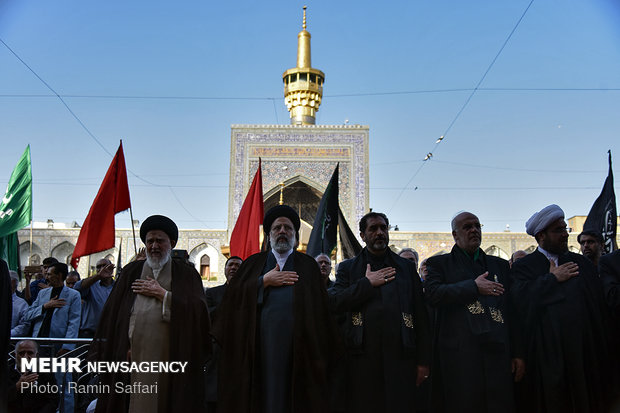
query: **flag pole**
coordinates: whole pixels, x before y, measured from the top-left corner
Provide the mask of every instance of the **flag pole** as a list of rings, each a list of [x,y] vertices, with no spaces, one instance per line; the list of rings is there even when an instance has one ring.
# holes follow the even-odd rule
[[[32,265],[31,264],[32,252],[33,232],[33,220],[31,220],[30,228],[29,241],[29,249],[28,266]]]
[[[134,222],[132,209],[131,205],[129,209],[130,210],[130,214],[132,229],[133,238],[134,248],[134,255],[138,255],[136,240]]]

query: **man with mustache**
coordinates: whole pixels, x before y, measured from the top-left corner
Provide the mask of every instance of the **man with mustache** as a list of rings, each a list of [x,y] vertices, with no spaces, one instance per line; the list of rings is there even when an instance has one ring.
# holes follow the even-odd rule
[[[386,214],[371,212],[361,218],[359,225],[360,235],[366,246],[356,257],[339,263],[336,275],[336,282],[330,291],[332,305],[336,313],[345,314],[345,322],[342,327],[346,346],[345,367],[346,372],[343,399],[346,412],[414,412],[416,407],[415,390],[429,375],[430,349],[431,342],[428,317],[420,280],[412,262],[395,254],[388,246],[389,238],[389,222]]]
[[[213,332],[221,348],[218,388],[218,412],[242,413],[247,412],[283,413],[288,412],[312,412],[321,413],[329,411],[328,363],[335,348],[335,328],[329,314],[326,289],[316,261],[308,255],[295,251],[299,236],[300,218],[290,206],[278,205],[265,213],[263,228],[269,240],[270,250],[252,255],[245,260],[230,283],[218,311],[218,319]]]
[[[481,225],[477,217],[469,212],[461,212],[454,217],[451,224],[455,245],[450,253],[428,258],[427,265],[428,274],[425,283],[426,296],[432,306],[436,308],[436,316],[434,328],[434,356],[432,368],[431,399],[435,412],[514,412],[513,381],[511,372],[515,372],[515,380],[520,380],[523,374],[524,363],[520,357],[518,344],[511,345],[509,326],[509,307],[505,293],[509,288],[509,265],[506,260],[485,254],[481,249]]]
[[[142,372],[100,374],[100,383],[116,389],[117,383],[128,385],[156,385],[157,392],[142,393],[136,392],[130,393],[113,391],[99,395],[96,412],[116,413],[121,412],[198,412],[204,410],[204,366],[211,353],[210,322],[202,282],[196,269],[184,259],[171,258],[171,252],[178,240],[178,227],[169,217],[154,215],[146,219],[140,227],[140,236],[146,247],[146,260],[133,261],[124,267],[103,309],[98,327],[91,346],[91,357],[101,361],[129,361],[136,362],[161,361],[188,362],[184,372],[172,373]]]
[[[524,322],[524,337],[528,338],[526,355],[527,371],[526,382],[531,406],[527,410],[533,412],[608,412],[613,382],[611,374],[612,361],[607,328],[608,316],[601,283],[594,265],[585,256],[568,251],[569,229],[564,219],[564,213],[560,207],[552,204],[533,214],[526,224],[526,232],[535,238],[538,245],[537,249],[514,263],[510,273],[514,283],[512,293],[518,313],[518,318]]]

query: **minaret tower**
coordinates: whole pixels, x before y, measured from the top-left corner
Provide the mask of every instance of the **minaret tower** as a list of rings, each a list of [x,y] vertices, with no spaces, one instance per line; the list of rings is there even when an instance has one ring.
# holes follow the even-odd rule
[[[311,67],[311,49],[310,45],[311,35],[306,29],[306,5],[303,8],[303,19],[302,30],[298,35],[298,43],[297,66],[284,72],[283,76],[285,103],[290,113],[291,124],[296,125],[315,125],[315,114],[318,110],[322,99],[323,84],[325,79],[325,74],[321,71]]]

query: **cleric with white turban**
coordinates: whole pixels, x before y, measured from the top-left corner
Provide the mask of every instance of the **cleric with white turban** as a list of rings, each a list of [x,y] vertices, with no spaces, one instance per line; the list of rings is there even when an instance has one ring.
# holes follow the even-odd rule
[[[540,232],[546,229],[550,224],[559,219],[563,219],[565,215],[563,211],[557,204],[552,204],[535,213],[530,217],[526,223],[526,231],[528,235],[535,236]]]

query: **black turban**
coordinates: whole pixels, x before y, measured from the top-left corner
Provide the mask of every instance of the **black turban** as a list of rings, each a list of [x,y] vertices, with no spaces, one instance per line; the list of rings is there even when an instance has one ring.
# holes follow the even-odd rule
[[[294,209],[289,206],[285,205],[277,205],[266,212],[263,222],[263,228],[265,233],[269,233],[272,225],[275,220],[280,217],[285,217],[291,220],[293,224],[295,231],[298,232],[300,228],[300,220],[299,216]]]
[[[165,216],[161,215],[154,215],[147,218],[142,224],[140,228],[140,237],[143,242],[146,243],[146,237],[149,231],[154,230],[160,230],[166,233],[169,237],[171,241],[176,242],[178,239],[178,228],[176,224],[169,218]]]

